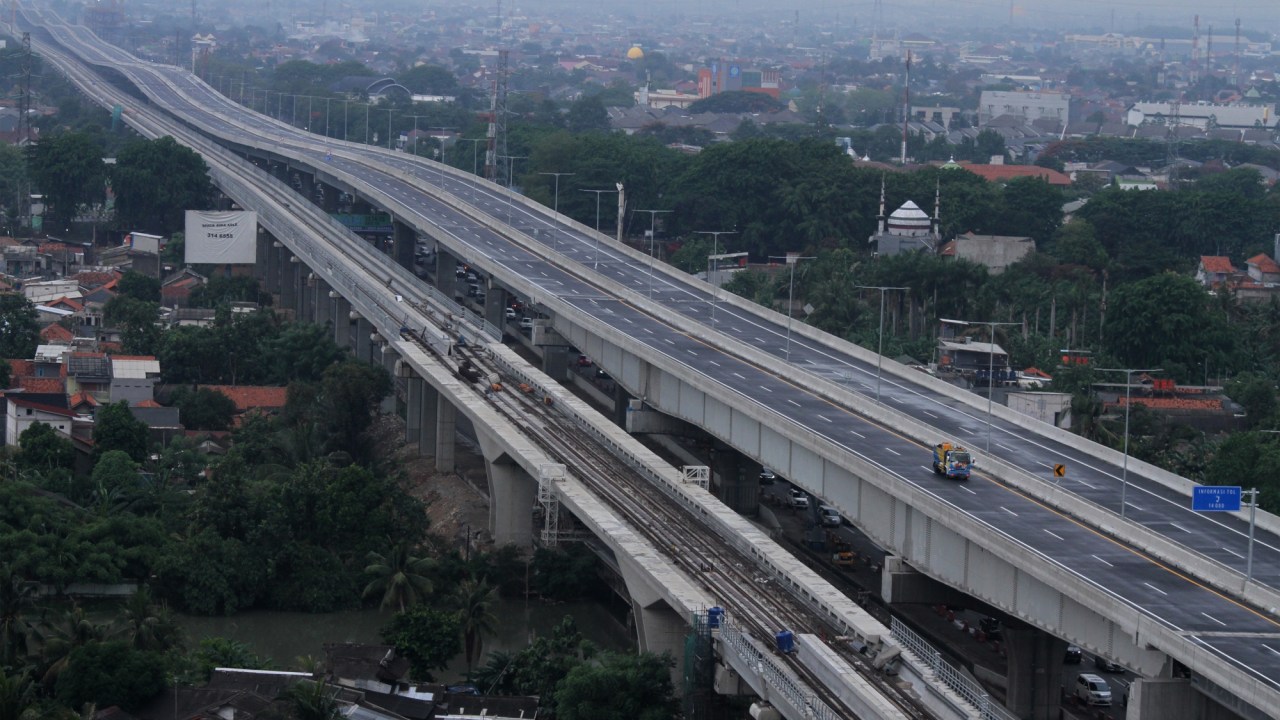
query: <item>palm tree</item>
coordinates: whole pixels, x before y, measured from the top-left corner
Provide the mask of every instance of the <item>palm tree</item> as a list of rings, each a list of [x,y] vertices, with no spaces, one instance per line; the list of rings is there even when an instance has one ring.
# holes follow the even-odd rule
[[[53,622],[43,622],[34,633],[41,645],[41,655],[46,668],[41,680],[47,686],[51,686],[68,664],[73,651],[92,642],[102,640],[106,634],[106,627],[92,622],[79,605],[74,605]]]
[[[26,670],[12,674],[8,674],[0,670],[0,720],[19,720],[24,710],[33,703],[35,696],[35,690],[29,673]]]
[[[142,586],[138,591],[129,596],[117,619],[118,625],[117,634],[129,640],[133,647],[140,650],[163,651],[182,643],[181,629],[174,620],[167,606],[153,604],[149,590]]]
[[[302,680],[289,689],[289,695],[292,701],[295,717],[299,720],[338,720],[341,716],[335,690],[324,679],[318,682],[307,680]]]
[[[38,587],[36,583],[27,580],[9,566],[0,566],[0,666],[15,666],[20,657],[26,654],[28,637],[30,633],[30,623],[22,617],[23,611],[33,605]]]
[[[412,557],[406,543],[396,543],[386,556],[373,551],[366,556],[369,563],[364,572],[375,577],[364,589],[363,597],[367,598],[376,594],[381,594],[380,608],[398,606],[400,612],[404,612],[405,607],[415,605],[433,592],[433,584],[424,574],[434,565],[433,559]]]
[[[463,581],[455,590],[454,597],[463,638],[464,651],[469,675],[475,661],[479,656],[480,647],[484,636],[495,633],[497,620],[492,611],[492,605],[495,598],[495,588],[487,584],[484,579],[477,580],[472,577]]]

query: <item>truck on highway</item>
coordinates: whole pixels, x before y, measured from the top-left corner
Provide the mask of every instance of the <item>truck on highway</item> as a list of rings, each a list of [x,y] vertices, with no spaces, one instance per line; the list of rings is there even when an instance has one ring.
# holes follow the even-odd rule
[[[950,479],[965,480],[969,478],[974,461],[968,450],[962,446],[948,442],[943,442],[934,446],[932,467],[936,474],[943,475]]]

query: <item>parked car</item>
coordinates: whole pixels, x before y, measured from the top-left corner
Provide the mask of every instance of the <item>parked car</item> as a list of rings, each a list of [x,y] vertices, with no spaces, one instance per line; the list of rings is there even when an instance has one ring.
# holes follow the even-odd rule
[[[1107,682],[1098,675],[1090,673],[1082,673],[1077,676],[1074,691],[1074,697],[1088,705],[1108,706],[1112,704],[1111,690]]]
[[[1107,673],[1122,673],[1126,670],[1122,666],[1098,655],[1094,655],[1094,662],[1095,668]]]
[[[1082,661],[1082,649],[1075,645],[1067,645],[1063,662],[1069,665],[1079,665]]]

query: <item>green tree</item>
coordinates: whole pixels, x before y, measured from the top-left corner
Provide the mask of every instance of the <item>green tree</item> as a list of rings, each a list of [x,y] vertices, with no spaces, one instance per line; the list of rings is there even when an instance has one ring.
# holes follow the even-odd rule
[[[113,450],[120,450],[135,462],[142,462],[146,457],[149,448],[148,429],[147,424],[133,416],[126,400],[101,406],[96,412],[92,436],[94,444],[93,454],[95,463],[107,453]]]
[[[454,592],[454,601],[458,608],[458,614],[468,674],[470,674],[475,662],[480,656],[481,644],[485,635],[490,635],[496,630],[497,620],[493,613],[493,604],[496,599],[496,589],[482,579],[478,580],[474,577],[469,577],[460,583]]]
[[[209,278],[208,282],[194,289],[190,297],[190,307],[207,308],[216,308],[232,302],[256,302],[263,305],[269,304],[269,295],[262,292],[258,278],[246,276],[229,276],[216,275]]]
[[[21,211],[22,202],[20,198],[27,194],[28,181],[27,162],[24,151],[15,145],[3,144],[0,148],[0,207],[5,208],[5,215],[11,224],[9,234],[13,234],[13,225]]]
[[[401,613],[425,600],[433,591],[432,583],[426,576],[434,564],[430,558],[412,556],[410,548],[405,543],[398,543],[385,555],[374,552],[369,553],[365,574],[373,577],[362,593],[365,598],[380,596],[380,608],[397,607]]]
[[[395,616],[388,625],[381,630],[381,638],[410,660],[412,673],[415,679],[429,682],[433,680],[432,671],[444,669],[450,660],[458,655],[461,650],[459,621],[456,614],[432,609],[425,606],[417,606]]]
[[[1265,375],[1252,372],[1246,372],[1234,378],[1227,384],[1226,395],[1245,408],[1246,420],[1252,429],[1268,423],[1275,417],[1278,406],[1275,383]]]
[[[240,609],[253,607],[263,589],[267,578],[263,560],[253,549],[240,539],[220,537],[212,528],[206,528],[181,543],[172,543],[157,560],[158,590],[188,612],[207,615],[231,614]]]
[[[324,681],[303,680],[290,687],[287,694],[291,702],[296,720],[338,720],[342,717],[341,708],[337,701],[338,690]]]
[[[24,431],[19,438],[20,452],[18,456],[18,462],[25,467],[42,470],[71,469],[75,459],[75,450],[71,440],[46,423],[36,422]]]
[[[688,109],[690,114],[709,113],[762,113],[773,112],[784,109],[784,105],[766,94],[743,91],[730,91],[718,93],[709,97],[701,99],[691,104]]]
[[[421,64],[401,74],[397,78],[398,82],[416,94],[429,95],[456,95],[458,90],[458,84],[456,76],[448,69],[439,65]]]
[[[158,324],[159,314],[159,303],[140,300],[122,294],[109,299],[104,308],[104,321],[120,329],[122,342],[127,353],[143,355],[153,355],[160,342],[161,330]]]
[[[0,665],[0,720],[20,720],[27,709],[33,705],[36,699],[36,689],[29,671],[25,669],[10,672],[7,665]]]
[[[360,443],[360,437],[372,422],[373,412],[377,405],[392,389],[390,377],[385,368],[366,363],[350,360],[327,367],[322,381],[323,417],[327,417],[330,436],[329,446],[333,450],[342,450],[357,458],[366,458],[369,452],[368,445]]]
[[[182,629],[170,611],[164,606],[153,602],[149,589],[144,586],[127,598],[117,617],[117,634],[130,643],[132,647],[138,650],[163,652],[182,645],[184,639]]]
[[[1214,485],[1234,485],[1258,488],[1260,508],[1270,512],[1280,511],[1280,446],[1274,434],[1254,432],[1242,432],[1228,435],[1214,451],[1206,469],[1205,482]]]
[[[30,149],[28,165],[31,178],[38,190],[44,193],[49,203],[48,218],[56,225],[66,227],[81,206],[101,202],[104,198],[106,172],[102,157],[102,147],[87,134],[78,132],[60,132],[44,138]],[[151,181],[153,189],[156,184],[153,177]]]
[[[198,153],[167,136],[154,140],[137,140],[128,144],[117,153],[116,163],[111,169],[110,176],[116,196],[115,207],[118,221],[127,228],[146,229],[163,235],[183,229],[185,209],[207,209],[214,196],[214,188],[209,178],[207,165]]]
[[[1106,348],[1129,367],[1162,368],[1181,381],[1189,381],[1203,360],[1205,347],[1228,347],[1233,343],[1224,318],[1211,306],[1206,291],[1193,278],[1173,273],[1166,273],[1119,286],[1110,296],[1106,329]]]
[[[555,691],[556,717],[562,720],[671,720],[679,716],[678,705],[674,697],[670,669],[674,663],[669,655],[605,653],[596,662],[579,664],[568,672]]]
[[[567,129],[572,132],[577,133],[597,131],[598,132],[606,132],[610,130],[609,116],[600,95],[583,95],[571,104],[565,118]]]
[[[135,710],[165,688],[165,662],[159,654],[136,650],[124,642],[110,641],[85,645],[72,653],[67,668],[58,678],[56,690],[58,699],[72,707],[79,707],[87,703],[94,703],[102,708],[116,705],[126,710]]]
[[[117,286],[117,293],[141,301],[158,303],[161,298],[161,283],[156,279],[129,269],[120,279]]]
[[[250,646],[242,642],[222,637],[215,636],[201,639],[193,654],[197,682],[207,682],[217,667],[230,667],[248,669],[270,669],[272,665],[270,660],[255,653]]]
[[[39,326],[36,320],[36,315],[33,304],[20,293],[2,293],[0,297],[0,356],[7,358],[33,358],[39,339]]]
[[[20,659],[26,655],[31,625],[24,614],[33,607],[38,589],[38,584],[28,580],[21,575],[9,564],[0,565],[0,667],[18,667]]]
[[[179,408],[181,424],[189,430],[223,431],[228,429],[236,413],[236,407],[234,401],[222,392],[209,388],[192,388],[185,386],[174,392],[171,398],[172,404]]]

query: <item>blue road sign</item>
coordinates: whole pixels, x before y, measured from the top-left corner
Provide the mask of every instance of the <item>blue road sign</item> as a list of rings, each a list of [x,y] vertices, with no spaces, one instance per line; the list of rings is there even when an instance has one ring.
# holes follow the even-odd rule
[[[1228,512],[1239,511],[1241,507],[1241,486],[1197,486],[1193,488],[1192,503],[1192,510],[1198,512],[1208,512],[1223,511]]]

